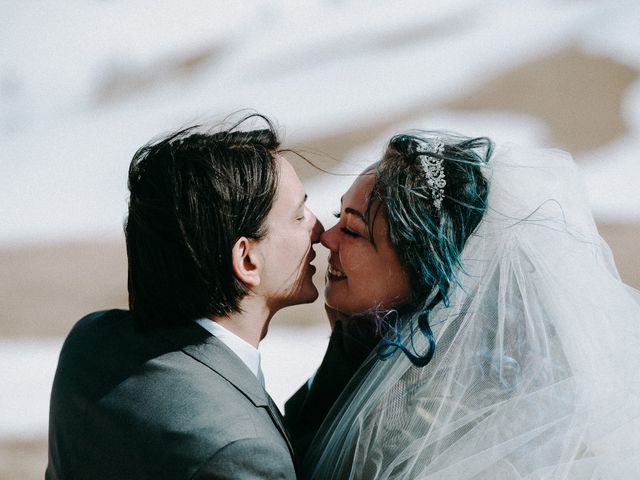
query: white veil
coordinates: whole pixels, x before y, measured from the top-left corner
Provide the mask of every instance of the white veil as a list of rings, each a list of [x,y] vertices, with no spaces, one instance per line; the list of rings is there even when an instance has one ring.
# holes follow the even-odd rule
[[[385,361],[376,360],[374,352],[337,402],[314,441],[304,467],[312,479],[557,479],[628,479],[640,476],[640,293],[620,281],[608,246],[599,236],[582,190],[578,171],[569,155],[558,150],[528,150],[512,146],[499,148],[484,172],[490,181],[489,207],[475,234],[468,240],[462,255],[463,271],[458,274],[460,284],[450,288],[450,306],[436,305],[429,318],[437,344],[434,358],[425,368],[416,367],[399,351]],[[428,344],[419,331],[413,336],[417,352],[425,352]],[[404,341],[410,343],[407,324]]]

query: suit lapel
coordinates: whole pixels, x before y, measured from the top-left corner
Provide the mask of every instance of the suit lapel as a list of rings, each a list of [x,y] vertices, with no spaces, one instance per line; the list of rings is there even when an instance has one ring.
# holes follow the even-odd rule
[[[273,401],[261,385],[256,377],[235,353],[217,338],[194,322],[193,324],[166,332],[164,337],[188,355],[217,373],[223,377],[245,396],[257,407],[261,407],[266,409],[274,424],[285,440],[293,459],[294,452],[286,431],[281,414]]]
[[[182,351],[204,365],[216,372],[223,377],[250,400],[257,407],[268,407],[267,395],[254,374],[249,369],[233,351],[217,338],[195,323],[194,327],[204,332],[204,337],[197,343],[183,346]]]
[[[294,460],[294,464],[297,468],[297,462],[295,462],[295,453],[289,439],[288,433],[284,425],[284,422],[281,414],[279,410],[269,395],[267,393],[268,404],[267,409],[274,423],[282,435],[286,442],[291,455]]]

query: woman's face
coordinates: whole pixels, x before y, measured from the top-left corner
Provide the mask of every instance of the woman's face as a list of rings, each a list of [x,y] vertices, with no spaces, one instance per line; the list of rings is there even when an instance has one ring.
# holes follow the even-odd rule
[[[325,301],[328,306],[347,315],[362,313],[373,308],[385,309],[399,306],[408,302],[410,294],[407,274],[402,267],[396,253],[389,242],[388,223],[384,209],[379,207],[379,203],[374,202],[371,212],[374,244],[370,242],[370,231],[364,217],[370,195],[375,179],[375,171],[370,168],[361,174],[342,198],[338,223],[321,235],[321,243],[330,250],[329,264],[326,278]]]

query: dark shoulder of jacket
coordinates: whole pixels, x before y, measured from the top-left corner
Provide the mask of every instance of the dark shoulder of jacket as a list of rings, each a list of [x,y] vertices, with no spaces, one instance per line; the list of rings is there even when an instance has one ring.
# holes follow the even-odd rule
[[[72,327],[63,344],[61,355],[61,359],[67,355],[81,352],[87,349],[91,349],[93,345],[98,343],[103,339],[108,336],[110,330],[126,328],[133,328],[133,324],[129,312],[125,310],[112,309],[112,310],[99,311],[91,313],[82,318]]]
[[[67,340],[85,336],[86,335],[91,335],[94,331],[107,328],[111,326],[115,323],[129,322],[133,323],[130,312],[126,310],[116,309],[112,309],[110,310],[106,310],[93,312],[81,318],[71,329],[67,337]]]

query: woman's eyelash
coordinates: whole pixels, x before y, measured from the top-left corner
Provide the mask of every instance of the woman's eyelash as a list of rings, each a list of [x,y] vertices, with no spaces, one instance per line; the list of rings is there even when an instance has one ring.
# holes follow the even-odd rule
[[[346,227],[341,227],[340,229],[343,233],[347,235],[355,238],[360,237],[360,235]],[[341,217],[341,213],[340,211],[336,211],[332,214],[338,219],[342,218]]]
[[[360,235],[356,233],[345,227],[342,227],[341,230],[344,233],[350,236],[355,237],[359,237]]]

